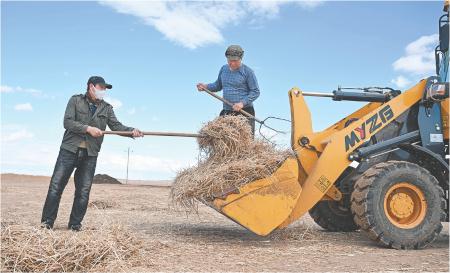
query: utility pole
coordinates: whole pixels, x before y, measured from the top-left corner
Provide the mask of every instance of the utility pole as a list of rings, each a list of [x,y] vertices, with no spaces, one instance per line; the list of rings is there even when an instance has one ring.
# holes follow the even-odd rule
[[[124,184],[128,184],[128,179],[129,169],[129,165],[130,151],[130,147],[128,147],[127,152],[127,160],[126,175],[126,183]],[[132,150],[131,152],[133,152]]]

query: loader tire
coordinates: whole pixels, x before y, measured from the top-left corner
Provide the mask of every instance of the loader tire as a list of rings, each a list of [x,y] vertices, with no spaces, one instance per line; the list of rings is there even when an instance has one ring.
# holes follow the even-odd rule
[[[309,210],[309,214],[318,225],[323,228],[329,231],[336,232],[349,232],[357,230],[359,228],[354,221],[352,213],[350,207],[350,199],[353,188],[354,181],[346,180],[336,185],[341,192],[343,196],[342,201],[321,201],[317,203],[314,207]]]
[[[433,242],[443,228],[441,222],[445,217],[444,209],[446,205],[443,189],[439,186],[437,179],[425,169],[415,164],[403,161],[390,161],[377,164],[367,170],[356,182],[351,198],[351,209],[354,215],[354,220],[361,229],[366,232],[371,239],[389,247],[397,249],[418,249],[423,248]]]

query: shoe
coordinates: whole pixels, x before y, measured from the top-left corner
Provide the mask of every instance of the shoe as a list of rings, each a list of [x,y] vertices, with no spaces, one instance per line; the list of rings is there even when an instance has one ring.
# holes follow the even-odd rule
[[[50,229],[48,230],[53,229],[53,223],[52,223],[48,221],[43,221],[45,222],[41,222],[41,228]]]
[[[78,232],[82,230],[82,225],[80,224],[76,224],[78,225],[70,225],[69,228],[70,230]]]

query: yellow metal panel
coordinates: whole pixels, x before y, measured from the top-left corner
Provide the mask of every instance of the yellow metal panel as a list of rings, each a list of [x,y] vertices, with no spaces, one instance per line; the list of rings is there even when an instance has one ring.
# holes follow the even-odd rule
[[[311,115],[308,107],[303,97],[302,92],[299,88],[295,87],[290,90],[288,94],[289,94],[290,107],[291,111],[291,119],[292,123],[291,124],[292,128],[291,139],[291,144],[294,148],[294,146],[298,145],[298,141],[302,136],[313,133]]]
[[[304,136],[308,136],[313,134],[311,115],[309,109],[299,88],[294,88],[289,91],[289,97],[291,112],[292,127],[291,138],[291,145],[299,161],[299,181],[301,185],[304,182],[308,174],[312,169],[318,159],[318,155],[315,150],[306,148],[299,144],[299,140]]]
[[[298,176],[297,159],[291,158],[285,161],[277,170],[274,174],[267,178],[255,181],[238,189],[240,193],[228,195],[225,199],[215,199],[212,204],[215,209],[256,234],[264,236],[270,233],[286,219],[291,213],[301,193],[301,188],[298,182]]]
[[[367,104],[348,116],[324,130],[320,132],[314,134],[314,136],[311,136],[311,146],[315,146],[316,150],[322,152],[325,147],[330,141],[330,136],[340,130],[344,129],[346,122],[354,119],[358,120],[365,115],[378,108],[382,103],[377,102],[373,102]]]
[[[444,139],[448,140],[449,138],[449,99],[447,98],[441,102],[441,113],[444,136]]]

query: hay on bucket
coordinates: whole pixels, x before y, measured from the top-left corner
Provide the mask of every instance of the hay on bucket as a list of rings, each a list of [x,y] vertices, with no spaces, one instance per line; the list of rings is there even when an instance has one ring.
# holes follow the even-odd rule
[[[226,116],[222,117],[219,117],[207,123],[199,132],[201,134],[207,137],[198,138],[199,150],[204,153],[205,159],[220,160],[226,157],[226,158],[240,156],[244,156],[246,152],[248,152],[253,140],[251,129],[246,118],[239,116]]]
[[[198,201],[203,202],[208,202],[223,194],[255,180],[261,179],[271,175],[287,157],[291,155],[290,151],[277,149],[270,143],[260,139],[254,140],[251,132],[251,128],[246,118],[241,116],[226,116],[217,118],[209,122],[198,132],[206,137],[198,138],[200,153],[200,159],[197,165],[183,170],[178,173],[172,185],[170,196],[171,202],[174,207],[181,208],[189,212],[196,211]]]
[[[4,224],[1,230],[1,271],[24,272],[39,272],[108,271],[112,270],[117,271],[141,265],[147,258],[142,257],[142,243],[135,235],[123,227],[116,225],[101,226],[99,229],[74,232],[67,230],[49,230],[24,224]]]

